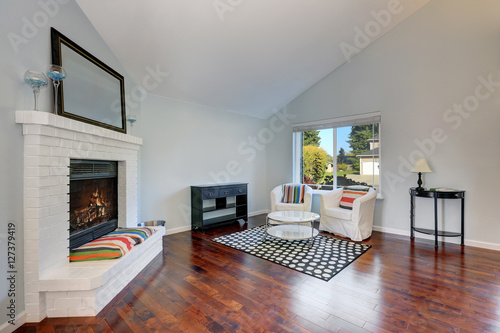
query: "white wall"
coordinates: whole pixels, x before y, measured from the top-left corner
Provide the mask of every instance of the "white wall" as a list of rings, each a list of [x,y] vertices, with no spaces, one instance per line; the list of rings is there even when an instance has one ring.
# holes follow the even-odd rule
[[[433,173],[424,175],[424,187],[450,187],[466,190],[465,210],[466,238],[470,244],[500,248],[500,226],[496,212],[497,198],[496,192],[499,187],[500,143],[500,31],[500,2],[492,0],[477,1],[465,0],[434,0],[414,15],[357,55],[348,63],[333,72],[288,105],[288,111],[296,116],[295,123],[377,111],[382,111],[381,143],[382,149],[381,175],[384,200],[377,200],[375,225],[382,229],[405,233],[409,232],[409,201],[408,188],[416,185],[417,175],[407,173],[408,169],[403,161],[413,160],[422,154],[428,161]],[[283,182],[283,174],[291,174],[292,136],[287,132],[284,139],[268,147],[268,179]],[[459,201],[449,201],[440,205],[447,229],[459,231]],[[417,199],[417,223],[423,227],[432,227],[432,200]],[[448,110],[456,105],[474,101],[477,93],[482,98],[477,109],[462,116]],[[481,82],[480,76],[487,80],[490,74],[495,84],[491,93]],[[435,130],[441,133],[439,143],[431,142]],[[278,170],[271,166],[278,164],[285,168]],[[353,45],[354,41],[344,41]]]
[[[252,142],[267,125],[266,121],[197,105],[177,101],[152,95],[149,95],[142,105],[143,114],[140,123],[143,141],[141,164],[141,217],[143,221],[158,219],[166,220],[167,232],[191,229],[190,202],[190,185],[196,185],[226,182],[248,182],[248,207],[249,213],[261,211],[268,208],[269,195],[266,191],[266,156],[265,145],[258,144],[255,149]]]
[[[125,76],[128,84],[134,86],[109,49],[88,21],[74,1],[62,0],[44,0],[42,1],[0,1],[0,8],[0,112],[1,116],[0,131],[0,247],[3,254],[0,258],[0,270],[5,277],[8,271],[6,251],[7,247],[6,239],[7,225],[9,221],[16,225],[16,268],[18,272],[16,282],[16,314],[21,314],[24,309],[23,266],[23,140],[21,125],[15,123],[14,114],[15,110],[33,110],[33,92],[23,81],[24,72],[28,69],[42,72],[51,62],[50,35],[50,27],[54,27],[108,65]],[[6,296],[10,285],[3,277],[0,281],[0,305],[1,309],[0,329],[12,327],[7,324],[6,310],[10,297]],[[48,113],[52,106],[52,88],[46,88],[41,91],[39,99],[39,109]],[[18,43],[9,41],[9,37]]]

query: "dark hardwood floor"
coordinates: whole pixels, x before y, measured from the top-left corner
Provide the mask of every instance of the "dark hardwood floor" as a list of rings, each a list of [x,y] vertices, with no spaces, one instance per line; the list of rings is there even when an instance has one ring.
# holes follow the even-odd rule
[[[15,332],[266,332],[385,332],[390,331],[433,332],[500,332],[500,252],[441,243],[436,251],[432,241],[418,240],[412,242],[406,237],[376,232],[365,243],[373,245],[371,249],[328,282],[307,275],[210,241],[213,237],[264,224],[264,215],[250,218],[248,224],[235,224],[201,233],[197,232],[184,232],[164,237],[164,255],[159,255],[107,306],[96,317],[47,319],[37,324],[26,324]]]

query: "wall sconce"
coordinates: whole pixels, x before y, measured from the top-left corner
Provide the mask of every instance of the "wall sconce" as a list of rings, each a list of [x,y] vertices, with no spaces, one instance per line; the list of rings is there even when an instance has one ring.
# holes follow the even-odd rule
[[[130,123],[131,128],[133,125],[137,120],[137,119],[136,115],[132,114],[131,115],[130,114],[126,120]]]
[[[426,159],[418,159],[416,162],[414,170],[411,171],[414,172],[418,173],[418,183],[417,181],[418,186],[415,190],[423,190],[422,183],[422,178],[421,180],[422,173],[432,173],[432,172],[427,163]]]

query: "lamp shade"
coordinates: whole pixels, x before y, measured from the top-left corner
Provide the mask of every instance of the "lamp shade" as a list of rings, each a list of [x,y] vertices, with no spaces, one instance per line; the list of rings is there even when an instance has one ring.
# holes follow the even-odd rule
[[[414,170],[412,170],[413,172],[430,173],[432,172],[427,163],[426,159],[418,159],[415,164],[415,166]]]

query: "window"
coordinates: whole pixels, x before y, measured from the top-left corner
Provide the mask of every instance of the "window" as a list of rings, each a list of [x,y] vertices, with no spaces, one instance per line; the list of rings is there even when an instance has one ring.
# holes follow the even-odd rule
[[[293,125],[294,139],[294,181],[299,183],[308,184],[315,189],[330,190],[334,188],[352,185],[361,185],[372,186],[378,191],[380,187],[379,179],[381,158],[380,133],[380,113],[373,113],[357,116],[340,118],[323,121],[299,124]]]

